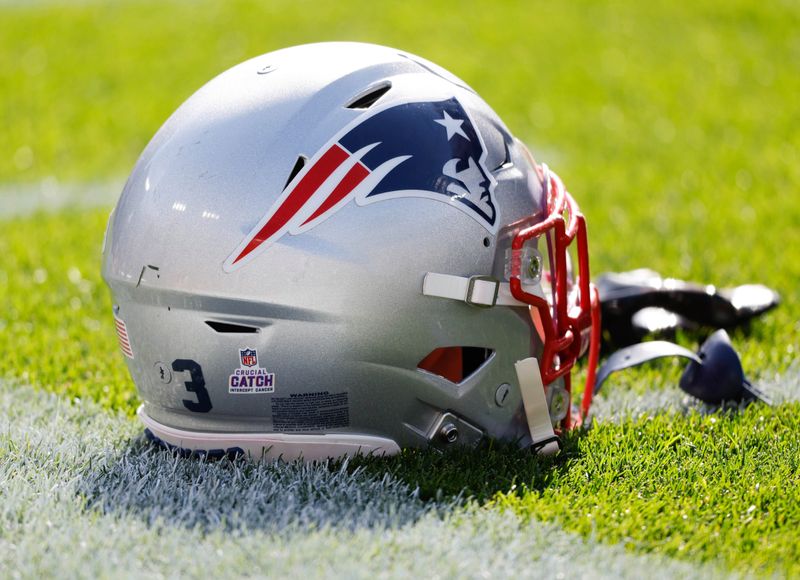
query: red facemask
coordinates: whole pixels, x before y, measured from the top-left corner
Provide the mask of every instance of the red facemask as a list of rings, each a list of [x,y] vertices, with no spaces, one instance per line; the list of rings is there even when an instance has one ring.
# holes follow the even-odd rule
[[[568,412],[562,424],[564,430],[572,427],[588,414],[593,391],[600,341],[600,313],[597,292],[590,280],[587,236],[585,219],[575,201],[569,194],[558,176],[544,165],[536,167],[546,193],[547,217],[535,225],[518,230],[512,241],[511,266],[509,285],[513,297],[532,306],[538,316],[543,334],[544,349],[539,363],[544,386],[563,376],[566,391],[571,394],[571,371],[577,359],[589,348],[589,366],[586,386],[581,407],[581,415],[574,417]],[[543,237],[546,241],[550,270],[551,300],[524,291],[521,279],[523,247],[528,240]],[[568,278],[568,247],[577,239],[578,276],[573,286]]]

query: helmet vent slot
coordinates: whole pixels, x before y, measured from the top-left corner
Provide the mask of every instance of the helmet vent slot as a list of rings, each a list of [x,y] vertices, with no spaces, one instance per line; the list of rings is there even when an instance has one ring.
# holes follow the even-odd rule
[[[207,320],[205,323],[216,332],[221,333],[231,333],[248,334],[260,332],[260,328],[256,327],[242,325],[225,322]]]
[[[358,96],[349,104],[345,107],[351,109],[368,109],[376,102],[387,92],[391,89],[391,82],[385,82],[385,83],[369,89],[367,93]]]
[[[496,167],[491,171],[494,173],[513,167],[514,164],[511,159],[511,154],[509,148],[509,144],[504,138],[504,158],[502,162]]]
[[[283,189],[285,190],[286,188],[303,168],[307,160],[305,156],[300,155],[297,159],[288,177]]]
[[[477,372],[494,354],[494,350],[482,347],[455,346],[437,348],[431,352],[418,363],[417,368],[439,376],[454,383],[461,383]]]

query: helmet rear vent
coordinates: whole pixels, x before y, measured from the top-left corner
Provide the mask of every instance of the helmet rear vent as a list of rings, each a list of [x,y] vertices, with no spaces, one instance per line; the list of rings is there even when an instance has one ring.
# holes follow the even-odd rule
[[[285,190],[286,188],[303,168],[307,160],[307,158],[301,155],[297,159],[288,177],[283,189]]]
[[[494,354],[494,350],[482,347],[455,346],[436,348],[418,363],[417,368],[437,375],[454,383],[461,383],[477,372]]]
[[[224,322],[207,320],[205,323],[214,330],[219,333],[239,333],[243,334],[256,333],[260,332],[260,328]]]
[[[353,109],[368,109],[386,93],[391,89],[391,82],[387,81],[377,86],[372,87],[364,94],[357,96],[350,104],[346,105],[346,108]]]

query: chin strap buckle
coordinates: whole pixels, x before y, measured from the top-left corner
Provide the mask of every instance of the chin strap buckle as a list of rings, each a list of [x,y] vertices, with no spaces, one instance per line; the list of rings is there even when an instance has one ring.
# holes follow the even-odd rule
[[[552,437],[532,444],[531,449],[534,453],[547,456],[552,455],[560,451],[562,447],[561,439],[557,436]]]
[[[490,276],[484,275],[474,275],[469,278],[466,295],[464,300],[467,304],[478,307],[485,308],[489,308],[496,305],[499,292],[500,284],[499,280]],[[478,285],[481,281],[487,284]],[[476,293],[476,284],[479,290]],[[490,289],[493,284],[493,291]]]

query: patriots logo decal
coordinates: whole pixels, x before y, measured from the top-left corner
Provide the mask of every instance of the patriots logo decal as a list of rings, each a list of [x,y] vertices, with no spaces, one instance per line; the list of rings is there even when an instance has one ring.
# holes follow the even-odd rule
[[[318,151],[289,184],[266,214],[224,263],[223,268],[229,272],[241,267],[285,235],[298,235],[316,226],[352,200],[361,206],[384,200],[405,197],[420,197],[447,203],[467,214],[494,235],[498,229],[494,190],[497,182],[486,165],[487,148],[474,123],[456,98],[433,102],[409,102],[377,108],[359,116]]]

